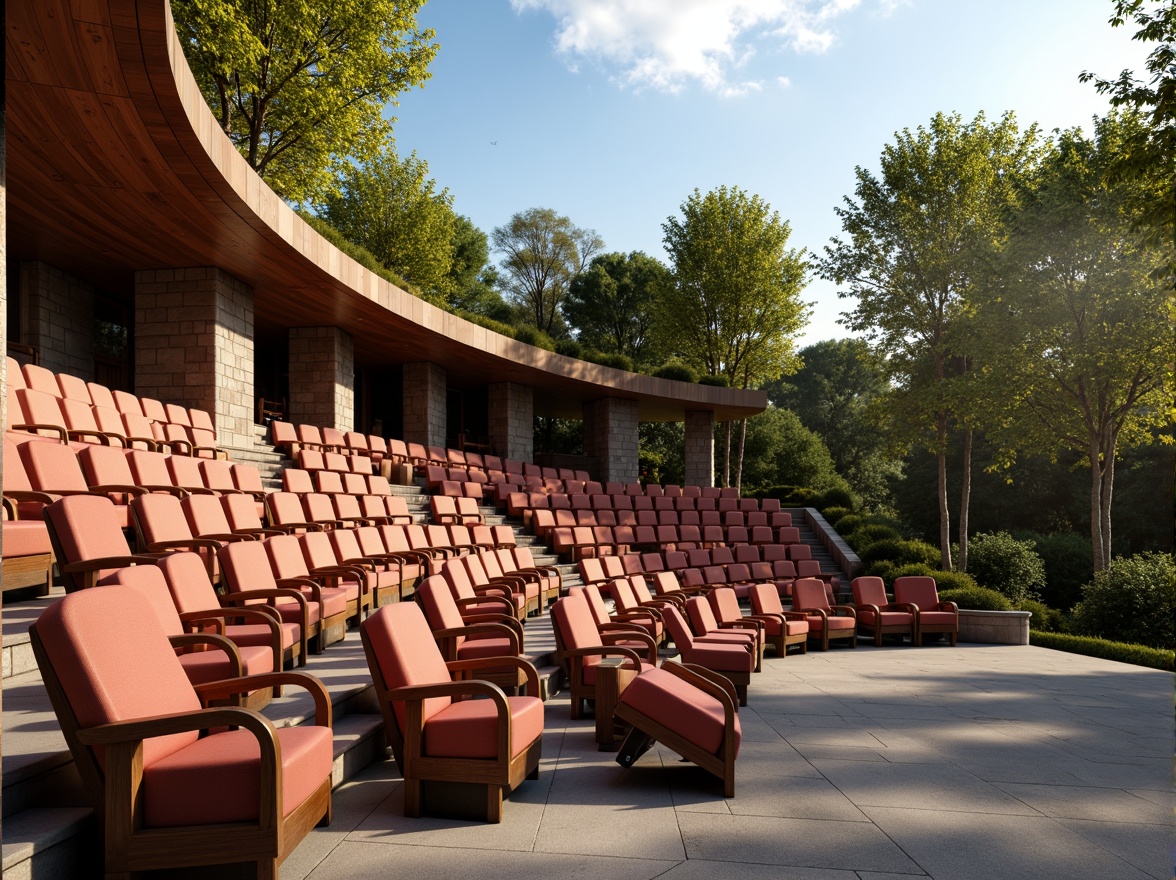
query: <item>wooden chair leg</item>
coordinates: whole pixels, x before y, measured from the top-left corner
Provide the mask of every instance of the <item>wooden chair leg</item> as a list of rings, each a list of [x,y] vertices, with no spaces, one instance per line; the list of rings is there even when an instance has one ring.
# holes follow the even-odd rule
[[[421,780],[406,778],[404,781],[404,816],[412,818],[419,818],[421,814]]]
[[[257,880],[278,880],[279,876],[279,864],[277,859],[264,859],[258,861],[256,873]]]
[[[503,786],[495,784],[490,784],[486,786],[486,818],[487,822],[498,824],[502,822],[503,792]]]

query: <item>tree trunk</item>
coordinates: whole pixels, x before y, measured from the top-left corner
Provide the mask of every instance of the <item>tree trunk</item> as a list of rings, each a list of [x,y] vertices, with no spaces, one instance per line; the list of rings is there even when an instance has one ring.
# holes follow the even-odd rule
[[[1089,455],[1091,472],[1091,488],[1090,511],[1092,549],[1094,571],[1103,571],[1106,567],[1106,560],[1103,544],[1102,511],[1102,470],[1100,464],[1099,445],[1097,435],[1092,435],[1090,439]]]
[[[1112,428],[1108,430],[1108,436],[1105,444],[1103,461],[1100,506],[1100,526],[1102,537],[1104,568],[1108,568],[1113,557],[1112,540],[1112,523],[1111,519],[1117,438]]]
[[[741,429],[738,454],[736,476],[736,483],[737,493],[741,495],[741,485],[747,423],[747,418],[741,419]]]
[[[971,427],[966,427],[963,440],[963,468],[961,486],[961,496],[958,531],[959,556],[957,562],[958,571],[966,572],[967,568],[968,548],[968,530],[971,480],[973,431]]]
[[[937,489],[940,523],[941,566],[944,571],[952,570],[950,523],[950,513],[948,505],[946,456],[947,444],[947,413],[943,410],[937,414],[937,441],[938,489]]]
[[[722,487],[730,487],[730,459],[732,431],[732,425],[730,421],[725,422],[726,430],[726,438],[725,443],[723,464]]]

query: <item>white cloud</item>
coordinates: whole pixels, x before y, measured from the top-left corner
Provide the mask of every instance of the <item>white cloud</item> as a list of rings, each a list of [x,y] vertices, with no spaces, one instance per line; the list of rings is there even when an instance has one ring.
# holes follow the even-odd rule
[[[798,52],[823,53],[835,42],[832,20],[856,8],[861,0],[510,0],[515,11],[539,10],[548,12],[557,19],[556,46],[573,66],[576,58],[589,57],[616,69],[614,79],[627,86],[677,92],[692,82],[723,96],[736,96],[761,89],[764,83],[731,76],[751,60],[758,40]]]

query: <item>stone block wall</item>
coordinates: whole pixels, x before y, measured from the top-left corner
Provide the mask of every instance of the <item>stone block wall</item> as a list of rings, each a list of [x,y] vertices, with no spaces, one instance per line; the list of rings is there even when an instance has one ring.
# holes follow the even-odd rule
[[[214,416],[220,446],[251,448],[254,401],[254,343],[253,296],[251,288],[216,267],[140,271],[135,275],[135,392],[140,395],[208,410]]]
[[[714,432],[715,422],[714,413],[710,411],[686,411],[685,418],[684,480],[686,485],[709,487],[714,486]]]
[[[632,482],[638,480],[638,401],[618,398],[603,398],[583,404],[584,420],[583,434],[585,455],[599,460],[600,473],[596,476],[601,482],[609,481]]]
[[[95,380],[93,345],[95,331],[94,318],[94,288],[89,284],[61,270],[40,261],[20,263],[20,341],[39,348],[41,365],[54,372],[66,372],[90,381]]]
[[[402,418],[405,442],[416,442],[428,445],[445,446],[447,434],[447,393],[446,373],[443,367],[429,362],[417,362],[403,365],[403,405]]]
[[[489,439],[499,456],[526,462],[532,461],[534,457],[534,418],[533,391],[532,387],[511,383],[496,383],[488,386],[488,407]]]
[[[323,426],[332,426],[343,432],[353,430],[355,409],[354,392],[354,344],[351,336],[337,327],[322,327],[294,328],[289,329],[289,420],[295,423],[307,423]]]

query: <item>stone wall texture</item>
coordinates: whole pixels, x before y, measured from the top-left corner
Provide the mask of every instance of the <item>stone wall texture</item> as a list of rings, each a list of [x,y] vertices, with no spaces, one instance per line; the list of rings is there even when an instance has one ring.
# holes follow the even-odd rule
[[[86,282],[43,262],[32,261],[20,263],[20,341],[39,348],[41,365],[54,372],[64,372],[92,381],[96,379],[93,353],[94,327],[94,288]]]
[[[334,427],[343,432],[353,430],[355,409],[354,390],[354,344],[351,336],[337,327],[290,328],[288,337],[289,359],[289,421]]]
[[[638,478],[638,405],[636,401],[617,398],[604,398],[584,403],[584,447],[585,455],[598,459],[600,472],[596,477],[601,481],[635,482]]]
[[[403,365],[403,429],[405,441],[440,446],[446,446],[447,426],[446,372],[442,366],[429,362],[417,362]]]
[[[684,481],[686,485],[709,487],[714,486],[714,434],[715,422],[714,413],[710,411],[687,411],[685,415],[684,468]]]
[[[534,418],[533,391],[531,387],[513,383],[496,383],[488,386],[488,406],[489,440],[499,456],[526,462],[532,461],[534,456]]]
[[[135,393],[209,411],[215,420],[220,447],[250,448],[253,442],[254,376],[254,345],[253,296],[251,288],[216,267],[139,271],[135,277]]]

